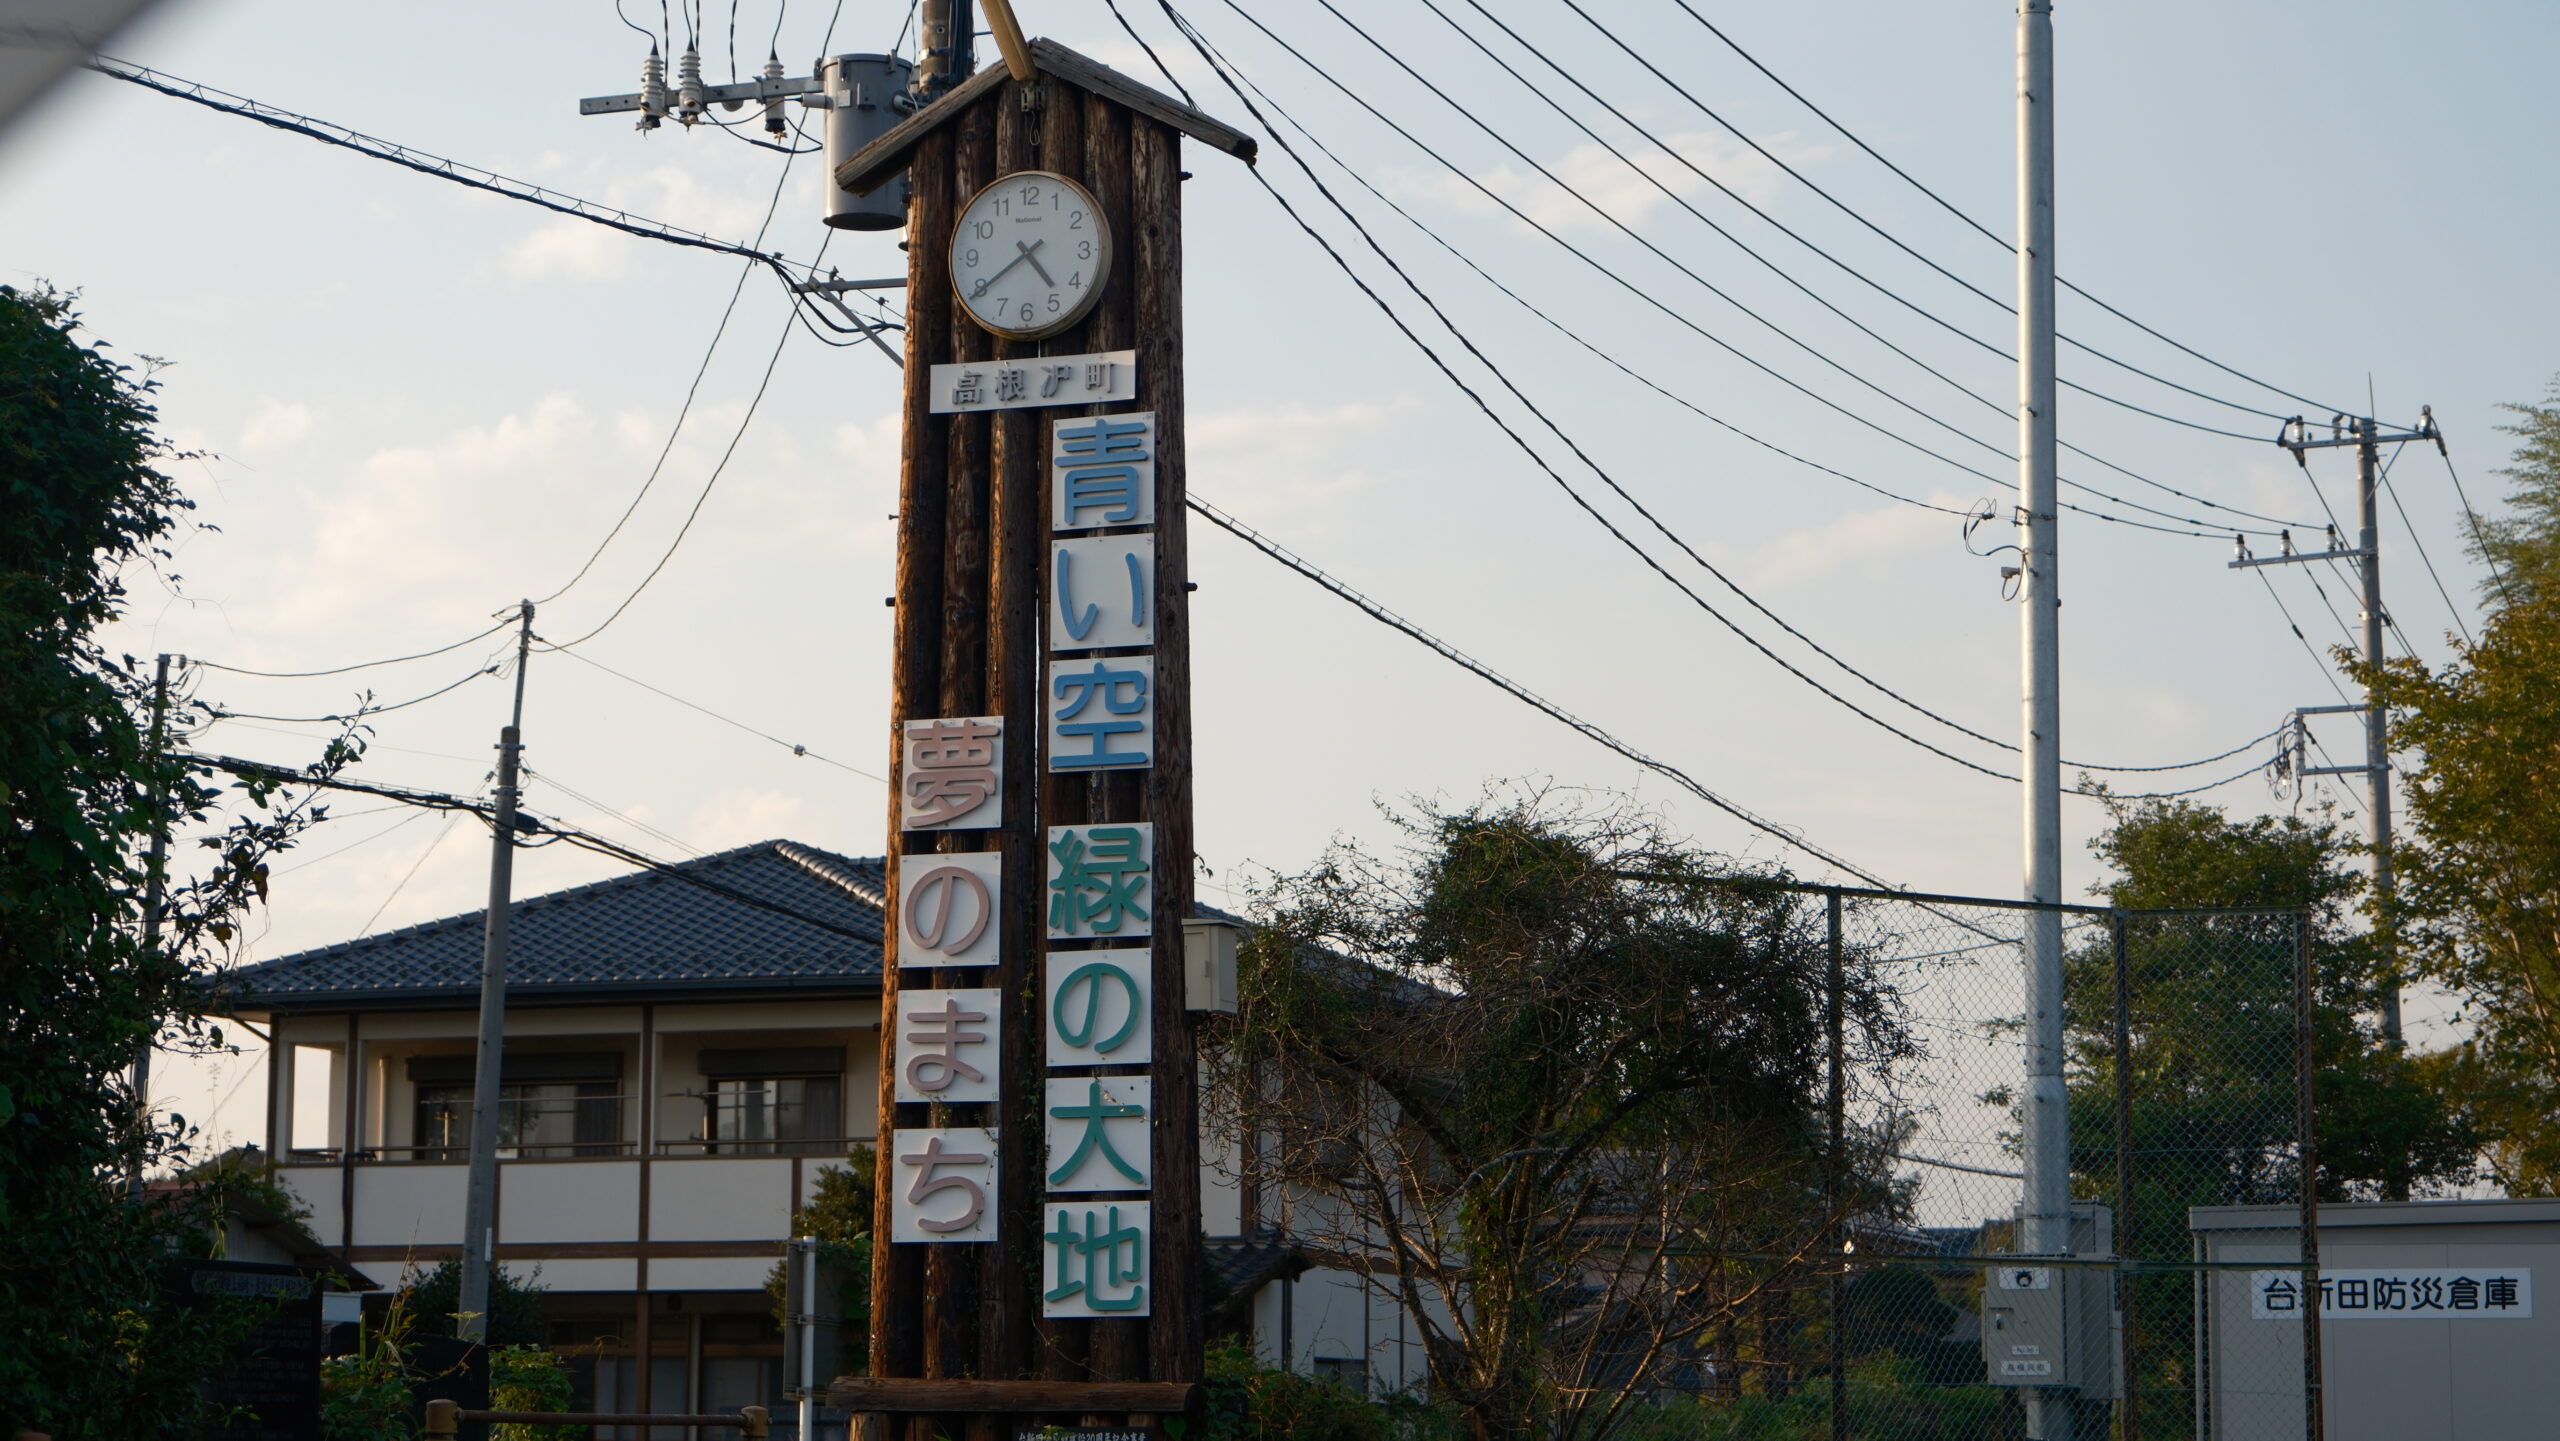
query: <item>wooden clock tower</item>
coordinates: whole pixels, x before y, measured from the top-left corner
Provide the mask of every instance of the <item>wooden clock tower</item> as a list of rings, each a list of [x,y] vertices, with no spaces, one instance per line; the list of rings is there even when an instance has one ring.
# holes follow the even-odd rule
[[[1008,64],[971,77],[838,167],[834,180],[857,195],[909,178],[909,273],[892,711],[891,888],[885,968],[870,1377],[843,1377],[830,1393],[878,1439],[1000,1441],[1037,1424],[1133,1429],[1198,1405],[1203,1314],[1195,1053],[1182,982],[1193,875],[1184,458],[1181,194],[1184,137],[1251,162],[1249,137],[1051,41],[1013,42]]]

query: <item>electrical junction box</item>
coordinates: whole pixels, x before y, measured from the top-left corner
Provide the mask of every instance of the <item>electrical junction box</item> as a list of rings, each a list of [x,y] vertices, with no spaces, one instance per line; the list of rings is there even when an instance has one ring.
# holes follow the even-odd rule
[[[2111,1217],[2105,1206],[2074,1206],[2074,1257],[2016,1256],[1985,1271],[1981,1303],[1981,1343],[1987,1381],[1996,1386],[2069,1389],[2088,1399],[2115,1399],[2120,1393],[2116,1272],[2112,1263]]]

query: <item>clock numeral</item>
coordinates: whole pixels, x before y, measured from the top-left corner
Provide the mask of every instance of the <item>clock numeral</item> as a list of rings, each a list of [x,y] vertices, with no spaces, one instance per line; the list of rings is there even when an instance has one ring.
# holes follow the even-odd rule
[[[1092,243],[1089,239],[1078,243],[1078,258],[1088,260],[1092,258]]]
[[[1070,289],[1081,289],[1084,284],[1081,271],[1072,272],[1067,284]]]
[[[1060,296],[1055,292],[1051,292],[1047,298],[1047,309],[1053,315],[1059,312],[1062,308]]]
[[[1019,194],[1027,208],[1036,208],[1038,204],[1039,190],[1037,184],[1025,184],[1019,188]]]
[[[994,223],[990,220],[981,220],[973,223],[972,230],[976,238],[984,240],[993,238],[995,231]]]
[[[974,269],[979,265],[979,252],[974,248],[965,250],[963,263],[965,268]]]
[[[1034,307],[1027,301],[1021,306],[1019,318],[1022,324],[1029,325],[1034,319]]]
[[[1086,214],[1082,209],[1071,212],[1070,230],[1079,230],[1083,228]]]

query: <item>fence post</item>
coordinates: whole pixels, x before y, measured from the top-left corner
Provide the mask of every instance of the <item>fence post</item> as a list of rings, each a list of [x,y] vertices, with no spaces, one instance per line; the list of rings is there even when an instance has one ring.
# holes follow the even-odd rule
[[[1826,1173],[1827,1208],[1833,1232],[1828,1338],[1830,1435],[1833,1441],[1847,1441],[1845,1339],[1847,1272],[1844,1203],[1845,1102],[1844,1005],[1845,974],[1841,893],[1837,888],[1827,891],[1827,938],[1826,1019],[1828,1048],[1828,1151]]]
[[[2319,1158],[2315,1122],[2314,986],[2311,913],[2307,908],[2295,913],[2298,1170],[2300,1253],[2305,1266],[2303,1285],[2303,1325],[2306,1441],[2322,1441],[2325,1436],[2317,1185]]]
[[[742,1435],[745,1441],[763,1441],[769,1434],[770,1416],[766,1407],[750,1405],[742,1408],[741,1412],[743,1419]],[[804,1435],[799,1441],[810,1441]]]
[[[427,1441],[452,1441],[457,1433],[459,1403],[449,1399],[438,1398],[427,1401],[424,1408],[425,1416],[424,1436]]]
[[[2131,994],[2127,919],[2122,909],[2110,909],[2113,962],[2113,1016],[2115,1167],[2114,1227],[2118,1257],[2133,1258],[2138,1247],[2133,1227],[2132,1187],[2130,1017]],[[2118,1416],[2120,1441],[2137,1441],[2139,1408],[2137,1374],[2138,1317],[2133,1272],[2119,1268],[2114,1281],[2119,1323],[2119,1366],[2121,1377]]]

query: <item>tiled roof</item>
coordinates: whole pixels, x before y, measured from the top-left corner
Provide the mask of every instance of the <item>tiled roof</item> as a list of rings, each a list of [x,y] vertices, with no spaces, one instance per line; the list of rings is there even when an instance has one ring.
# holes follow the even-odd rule
[[[878,987],[886,874],[881,859],[853,858],[784,840],[773,840],[676,864],[521,900],[510,910],[509,995],[518,1000],[624,998],[678,992]],[[238,1006],[249,1011],[468,1006],[478,995],[485,912],[475,911],[242,967],[225,980]]]

